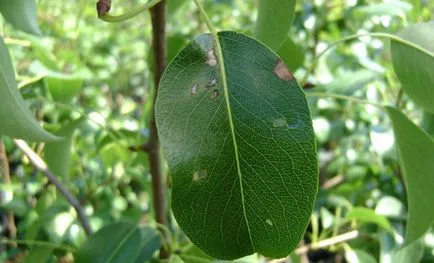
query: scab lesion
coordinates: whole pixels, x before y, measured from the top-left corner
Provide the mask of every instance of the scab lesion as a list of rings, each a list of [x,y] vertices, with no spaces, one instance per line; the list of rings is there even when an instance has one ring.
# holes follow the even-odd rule
[[[295,79],[293,74],[289,69],[287,65],[280,59],[279,58],[276,62],[274,69],[274,73],[279,77],[279,79],[287,81]]]
[[[218,63],[218,61],[214,51],[214,49],[212,49],[208,51],[206,55],[205,62],[207,64],[212,67],[215,67]]]
[[[192,181],[196,182],[200,181],[204,179],[208,176],[208,174],[207,170],[201,169],[202,170],[195,171],[192,176]]]

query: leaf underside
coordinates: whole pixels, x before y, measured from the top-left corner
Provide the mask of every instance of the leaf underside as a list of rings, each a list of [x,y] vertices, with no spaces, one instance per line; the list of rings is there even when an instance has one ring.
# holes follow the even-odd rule
[[[217,61],[213,37],[207,34],[201,35],[180,52],[168,67],[161,81],[156,106],[156,119],[162,146],[172,174],[172,206],[175,217],[183,230],[194,243],[211,256],[222,259],[233,259],[257,252],[269,257],[286,257],[297,245],[304,233],[310,217],[317,191],[318,173],[315,140],[305,95],[286,67],[271,50],[256,40],[236,32],[220,32],[219,37],[223,53],[223,61]],[[219,67],[222,62],[225,67],[224,78]],[[222,82],[227,79],[227,91]]]

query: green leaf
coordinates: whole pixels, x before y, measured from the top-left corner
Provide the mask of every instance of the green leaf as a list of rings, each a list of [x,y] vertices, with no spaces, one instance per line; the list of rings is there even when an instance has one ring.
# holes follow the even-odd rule
[[[42,35],[36,20],[37,16],[36,11],[36,4],[35,0],[2,0],[0,3],[0,11],[6,20],[10,23],[16,28],[27,33],[38,35]]]
[[[119,222],[105,227],[101,229],[93,235],[85,242],[77,253],[76,258],[76,262],[111,263],[119,262],[120,263],[124,263],[135,262],[135,259],[139,252],[141,247],[141,232],[139,228],[132,224],[124,222]]]
[[[219,37],[222,47],[223,59],[218,63],[214,49],[215,45],[213,37],[207,34],[201,35],[192,42],[171,62],[162,78],[156,103],[156,120],[162,145],[172,176],[172,206],[175,217],[183,230],[196,245],[211,256],[222,259],[233,259],[257,252],[270,257],[283,257],[288,255],[297,245],[304,233],[311,214],[317,190],[318,175],[315,142],[310,114],[303,91],[282,62],[271,50],[256,40],[236,32],[220,32]],[[224,70],[219,69],[224,64]]]
[[[52,141],[57,139],[56,137],[43,130],[39,125],[26,105],[18,89],[11,59],[6,45],[0,36],[0,100],[0,134],[6,135],[15,138],[19,138],[31,141]]]
[[[391,262],[396,263],[421,262],[420,261],[424,252],[424,244],[422,240],[417,240],[406,246],[398,250],[395,250],[392,255]]]
[[[405,243],[408,244],[420,238],[428,229],[434,221],[434,212],[430,200],[434,200],[434,192],[431,190],[434,183],[433,173],[434,169],[434,141],[422,130],[412,122],[401,112],[391,107],[386,107],[387,112],[392,122],[402,169],[407,189],[408,207],[408,216]]]
[[[31,249],[30,249],[29,253],[26,254],[24,258],[21,262],[24,263],[33,263],[38,262],[43,263],[48,261],[53,251],[53,248],[49,247],[35,247]]]
[[[141,230],[141,236],[142,238],[140,251],[135,261],[135,263],[141,263],[149,261],[152,257],[155,252],[160,248],[160,237],[158,232],[154,229],[147,227],[143,227]]]
[[[347,262],[356,263],[377,263],[377,260],[372,256],[366,252],[362,250],[358,249],[346,249],[345,252],[345,260],[346,258]]]
[[[374,223],[388,231],[392,232],[394,230],[393,229],[386,217],[381,215],[377,215],[373,210],[367,208],[361,207],[356,207],[352,209],[347,213],[346,218],[349,220],[355,219],[361,222],[368,223]]]
[[[358,7],[353,10],[353,13],[356,19],[363,20],[363,16],[377,16],[381,15],[396,16],[400,17],[405,18],[406,13],[412,9],[411,5],[405,2],[395,0],[387,2],[371,4],[367,6]]]
[[[409,97],[426,110],[434,114],[434,105],[433,101],[434,95],[434,73],[432,69],[434,68],[434,21],[417,24],[406,28],[398,33],[398,37],[405,39],[402,41],[392,40],[391,48],[394,68],[395,72],[402,84],[403,90],[407,93]]]
[[[72,121],[58,130],[54,134],[63,138],[59,141],[47,143],[44,149],[44,156],[47,163],[51,171],[59,177],[65,179],[69,178],[69,168],[71,147],[73,135],[74,131],[84,122],[84,117],[76,120]]]
[[[29,208],[29,207],[26,202],[22,199],[18,199],[16,198],[6,203],[0,204],[0,209],[3,209],[7,211],[11,211],[14,214],[18,216],[24,216],[28,210]]]
[[[167,4],[168,13],[169,17],[171,17],[188,1],[184,0],[169,0]]]
[[[255,32],[255,37],[267,45],[276,52],[280,47],[287,37],[289,30],[293,20],[295,10],[296,0],[258,0],[258,15]]]
[[[289,68],[293,71],[297,70],[299,67],[303,66],[303,63],[305,58],[305,54],[301,48],[301,47],[294,43],[290,36],[286,38],[286,39],[278,50],[277,53],[282,59]]]

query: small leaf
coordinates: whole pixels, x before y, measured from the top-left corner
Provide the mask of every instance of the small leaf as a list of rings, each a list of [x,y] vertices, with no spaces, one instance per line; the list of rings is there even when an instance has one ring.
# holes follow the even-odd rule
[[[93,235],[85,242],[77,253],[76,258],[76,262],[110,263],[117,263],[115,262],[124,263],[135,262],[135,259],[139,252],[141,247],[141,233],[139,228],[132,224],[124,222],[118,222],[101,229]]]
[[[72,121],[54,133],[55,135],[63,137],[60,141],[52,142],[46,144],[44,150],[44,156],[47,163],[50,169],[60,178],[67,179],[69,174],[70,153],[71,149],[71,145],[74,131],[83,123],[84,119],[82,118]]]
[[[408,244],[420,238],[428,229],[432,224],[434,220],[434,209],[432,209],[432,204],[429,200],[434,200],[434,193],[431,188],[434,184],[433,170],[434,172],[434,141],[422,130],[412,122],[401,112],[391,107],[386,107],[387,112],[392,122],[398,150],[400,157],[400,161],[407,189],[408,205],[408,216],[405,243]]]
[[[0,3],[0,11],[6,20],[16,28],[27,33],[37,35],[42,35],[36,20],[37,16],[36,11],[36,4],[35,0],[2,0]]]
[[[255,32],[255,37],[267,45],[276,52],[280,47],[287,37],[289,30],[293,20],[295,10],[296,0],[258,0],[258,15]]]
[[[361,222],[368,223],[374,223],[388,231],[392,232],[394,230],[393,229],[389,222],[385,217],[381,215],[377,215],[373,210],[367,208],[361,207],[356,207],[352,209],[347,213],[346,218],[350,220],[355,219]]]
[[[235,32],[221,32],[219,36],[223,54],[220,62],[215,53],[215,45],[213,37],[207,34],[201,35],[178,54],[168,67],[161,81],[156,106],[156,119],[162,146],[172,174],[172,208],[178,223],[191,240],[206,253],[219,259],[234,259],[257,252],[269,257],[284,257],[291,253],[305,232],[316,196],[318,175],[315,140],[309,111],[304,93],[282,61],[268,48],[254,39]],[[222,73],[221,64],[225,69]]]
[[[372,256],[366,252],[362,250],[358,249],[346,249],[345,252],[345,260],[346,258],[347,262],[354,263],[377,263],[377,260]]]
[[[31,141],[52,141],[57,139],[57,138],[43,130],[39,125],[26,105],[18,89],[10,55],[6,46],[2,38],[0,36],[0,101],[0,134],[6,135],[15,138],[19,138]],[[0,2],[3,3],[6,1]]]
[[[290,36],[286,38],[286,39],[280,47],[277,52],[277,53],[282,59],[289,68],[293,71],[297,70],[299,67],[303,66],[303,63],[305,58],[305,54],[301,48],[301,47],[294,43]]]
[[[434,68],[434,21],[417,24],[406,28],[399,32],[397,36],[409,42],[393,40],[391,47],[394,69],[402,85],[403,90],[407,93],[409,97],[426,110],[434,114],[434,105],[433,101],[434,95],[434,73],[432,69]]]

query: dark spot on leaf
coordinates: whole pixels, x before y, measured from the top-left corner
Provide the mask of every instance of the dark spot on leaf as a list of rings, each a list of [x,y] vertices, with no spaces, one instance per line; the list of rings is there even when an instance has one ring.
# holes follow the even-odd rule
[[[212,95],[213,98],[218,98],[216,97],[220,96],[220,94],[218,90],[216,89],[214,89]]]
[[[295,79],[294,78],[293,74],[286,65],[281,59],[278,59],[275,66],[274,71],[274,72],[280,79],[288,81],[291,80]]]

